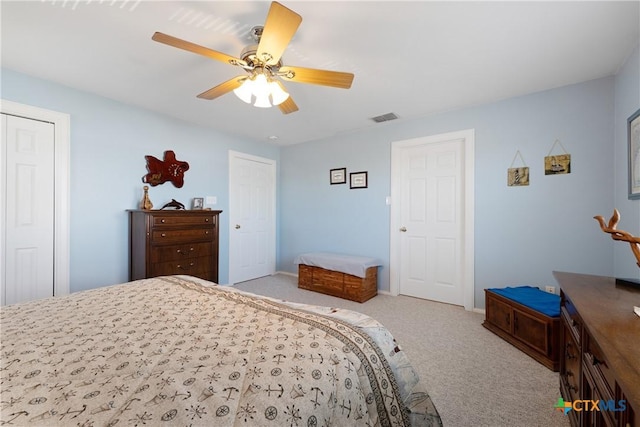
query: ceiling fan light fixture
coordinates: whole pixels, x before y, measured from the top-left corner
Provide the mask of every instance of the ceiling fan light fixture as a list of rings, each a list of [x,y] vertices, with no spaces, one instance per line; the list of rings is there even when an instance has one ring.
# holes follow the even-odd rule
[[[269,85],[272,101],[274,106],[276,106],[287,100],[289,98],[289,94],[285,91],[282,88],[277,82],[271,81]]]
[[[237,97],[246,103],[252,103],[255,96],[255,102],[253,105],[260,108],[267,108],[278,105],[285,101],[289,98],[289,94],[276,82],[268,78],[266,74],[262,73],[258,73],[244,80],[241,86],[233,90]]]
[[[237,97],[240,98],[243,102],[251,104],[252,100],[254,82],[251,78],[247,78],[242,84],[241,86],[233,90]]]
[[[261,108],[268,108],[273,107],[269,99],[270,91],[269,83],[267,79],[266,75],[261,73],[256,75],[252,86],[253,94],[256,99],[254,106]]]
[[[254,104],[255,107],[264,108],[269,108],[273,106],[270,101],[269,98],[269,94],[267,93],[259,93],[261,94],[256,94],[256,100]]]

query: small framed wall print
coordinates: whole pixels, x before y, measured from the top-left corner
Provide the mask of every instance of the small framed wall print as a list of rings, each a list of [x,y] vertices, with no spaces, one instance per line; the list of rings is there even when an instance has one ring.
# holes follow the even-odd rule
[[[356,172],[350,173],[350,188],[352,189],[367,188],[368,184],[368,174],[365,170],[361,172]]]
[[[330,183],[331,185],[338,184],[345,184],[346,182],[346,168],[338,168],[336,169],[331,169],[330,172]]]
[[[200,197],[196,198],[193,198],[192,203],[192,210],[202,210],[204,205],[204,198]]]
[[[529,186],[529,167],[519,167],[517,168],[508,168],[508,186]]]

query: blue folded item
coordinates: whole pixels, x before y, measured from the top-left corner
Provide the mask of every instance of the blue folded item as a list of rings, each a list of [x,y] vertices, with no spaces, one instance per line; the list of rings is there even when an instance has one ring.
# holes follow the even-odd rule
[[[558,317],[560,314],[560,296],[545,292],[536,287],[528,286],[520,286],[518,287],[496,288],[490,288],[491,291],[504,297],[519,303],[534,310],[542,313],[550,317]]]

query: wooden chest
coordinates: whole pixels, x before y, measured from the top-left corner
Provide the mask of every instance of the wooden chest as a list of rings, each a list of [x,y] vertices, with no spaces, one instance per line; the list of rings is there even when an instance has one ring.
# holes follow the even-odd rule
[[[328,270],[318,267],[299,264],[298,288],[310,290],[358,302],[363,302],[372,298],[377,295],[377,267],[370,267],[366,269],[366,274],[364,278],[336,271]]]
[[[483,326],[510,343],[553,371],[559,371],[560,339],[560,317],[550,317],[542,313],[496,293],[489,289],[485,289],[485,300],[486,316]]]
[[[218,277],[219,215],[221,211],[199,210],[130,210],[130,280],[134,280],[165,275],[187,274],[217,283]]]

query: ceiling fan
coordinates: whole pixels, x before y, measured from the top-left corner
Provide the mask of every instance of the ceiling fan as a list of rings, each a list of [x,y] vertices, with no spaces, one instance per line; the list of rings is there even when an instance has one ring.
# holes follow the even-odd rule
[[[276,104],[283,113],[287,114],[298,111],[298,107],[286,91],[282,81],[314,84],[347,89],[351,87],[354,75],[349,73],[314,69],[284,65],[281,56],[303,20],[301,16],[277,2],[272,2],[264,25],[252,28],[251,32],[257,44],[246,46],[238,58],[159,32],[154,33],[152,40],[198,54],[242,68],[246,71],[247,75],[238,76],[224,82],[198,95],[198,98],[211,100],[232,91],[245,102],[251,103],[254,98],[256,107],[270,107]]]

